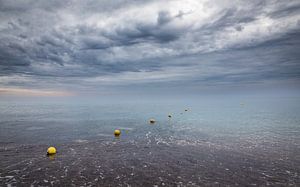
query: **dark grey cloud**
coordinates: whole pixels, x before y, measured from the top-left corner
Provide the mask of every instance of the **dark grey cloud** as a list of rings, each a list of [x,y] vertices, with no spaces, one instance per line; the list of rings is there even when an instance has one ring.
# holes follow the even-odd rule
[[[129,87],[154,87],[160,88],[167,85],[174,85],[179,89],[184,86],[199,87],[226,85],[261,84],[269,82],[294,82],[299,80],[300,72],[299,56],[300,36],[300,3],[296,1],[257,1],[253,2],[245,1],[207,1],[199,2],[194,0],[184,1],[128,1],[124,0],[112,1],[27,1],[18,2],[1,0],[0,5],[0,86],[7,87],[68,89],[77,90],[99,90],[99,88],[120,88],[121,85]]]

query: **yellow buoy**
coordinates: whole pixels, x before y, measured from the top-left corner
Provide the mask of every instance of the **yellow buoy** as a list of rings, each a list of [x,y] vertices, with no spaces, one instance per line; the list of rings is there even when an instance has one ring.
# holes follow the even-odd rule
[[[114,131],[114,135],[117,136],[119,136],[121,133],[121,131],[117,129],[117,130]]]
[[[47,151],[47,155],[51,155],[56,154],[56,148],[54,147],[49,147]]]
[[[148,121],[152,124],[154,124],[156,122],[155,119],[151,119]]]

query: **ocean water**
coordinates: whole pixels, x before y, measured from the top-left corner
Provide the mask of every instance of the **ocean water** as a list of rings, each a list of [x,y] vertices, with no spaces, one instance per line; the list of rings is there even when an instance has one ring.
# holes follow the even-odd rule
[[[97,100],[88,101],[68,100],[35,101],[5,100],[0,100],[0,186],[10,185],[75,186],[81,185],[88,186],[215,186],[269,186],[296,186],[300,184],[300,97],[255,97],[241,98],[211,97],[209,98],[194,98],[187,101],[181,100],[116,101],[112,102]],[[46,157],[46,151],[49,146],[55,146],[58,151],[56,155],[51,157]],[[114,129],[121,129],[121,137],[114,137],[113,133]],[[153,124],[148,123],[151,118],[157,121]]]

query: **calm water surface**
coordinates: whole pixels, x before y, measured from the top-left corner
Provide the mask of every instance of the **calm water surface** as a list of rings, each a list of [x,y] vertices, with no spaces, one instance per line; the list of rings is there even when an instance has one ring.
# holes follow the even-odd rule
[[[47,101],[0,101],[0,186],[8,185],[17,186],[23,185],[46,186],[52,185],[57,186],[158,186],[234,186],[296,186],[300,184],[300,99],[283,97],[277,98],[268,98],[257,97],[244,99],[197,99],[188,102],[180,101],[125,102],[117,103],[101,102]],[[53,145],[59,152],[53,157],[46,157],[46,148]],[[121,129],[122,134],[118,139],[113,136],[114,129]],[[152,125],[147,121],[151,118],[155,118],[157,122]],[[169,113],[172,117],[168,118]]]

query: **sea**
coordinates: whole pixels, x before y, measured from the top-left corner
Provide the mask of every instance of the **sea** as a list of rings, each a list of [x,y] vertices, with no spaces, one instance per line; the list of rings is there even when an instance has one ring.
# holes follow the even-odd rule
[[[198,97],[190,98],[162,99],[151,98],[143,100],[125,99],[110,100],[96,97],[88,100],[54,98],[48,99],[42,98],[0,99],[0,186],[180,186],[300,186],[300,97],[292,96],[284,96],[272,97],[265,96],[241,97]],[[54,155],[46,155],[49,146],[54,146],[58,152]],[[121,136],[113,136],[116,129],[121,131]],[[154,119],[156,123],[150,123],[149,119]]]

